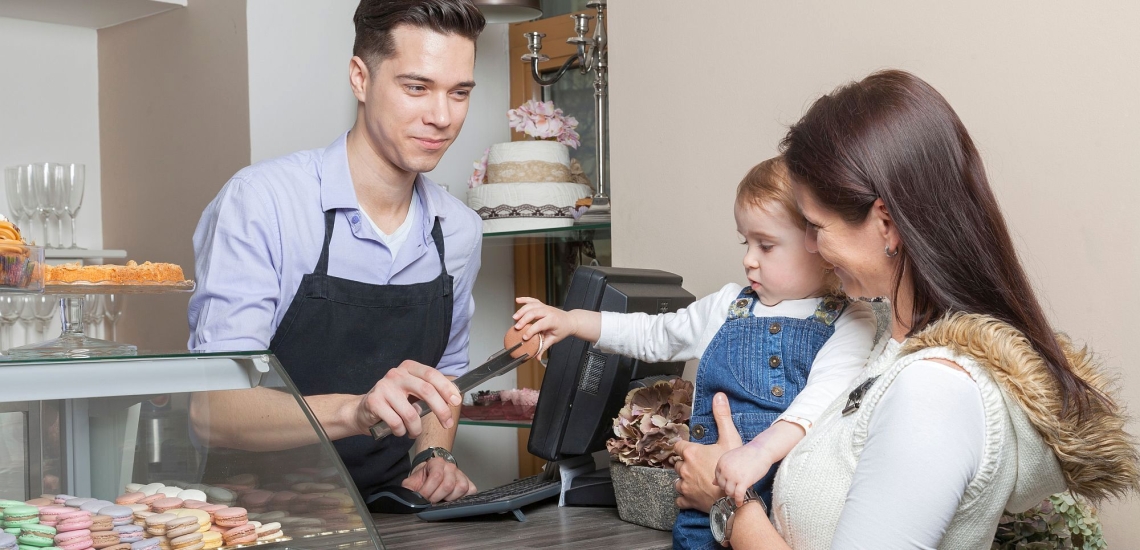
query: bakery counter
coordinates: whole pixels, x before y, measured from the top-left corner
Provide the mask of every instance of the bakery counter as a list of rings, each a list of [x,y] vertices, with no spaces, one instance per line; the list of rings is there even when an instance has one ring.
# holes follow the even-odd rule
[[[95,544],[151,538],[182,539],[180,543],[211,548],[255,544],[269,548],[381,548],[380,540],[364,505],[329,441],[273,355],[261,351],[234,353],[138,353],[134,355],[81,358],[71,357],[0,361],[0,508],[5,528],[14,530],[0,536],[18,535],[21,523],[41,523],[51,529],[63,528],[60,518],[76,513]],[[292,437],[287,445],[267,439],[286,430]],[[268,434],[261,429],[265,420],[285,427]]]
[[[618,516],[616,508],[559,507],[556,502],[551,501],[522,508],[528,521],[519,523],[511,514],[492,515],[436,522],[426,522],[413,515],[372,514],[372,518],[387,550],[438,548],[457,550],[525,549],[536,548],[577,550],[599,548],[619,548],[629,550],[667,549],[672,547],[671,532],[654,530],[622,521]]]

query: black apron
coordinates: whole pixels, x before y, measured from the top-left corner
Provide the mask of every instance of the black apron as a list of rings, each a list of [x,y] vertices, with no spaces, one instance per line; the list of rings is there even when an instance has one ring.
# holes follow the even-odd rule
[[[442,357],[449,339],[453,309],[453,279],[446,271],[443,237],[439,219],[435,219],[431,235],[438,253],[441,269],[438,277],[429,282],[405,285],[374,285],[328,275],[329,248],[337,217],[335,209],[325,212],[325,232],[322,252],[314,272],[304,276],[292,301],[269,346],[302,395],[345,394],[365,394],[390,370],[408,359],[435,367]],[[381,487],[398,483],[407,477],[411,466],[407,455],[414,441],[407,437],[390,436],[379,442],[368,436],[354,436],[332,442],[365,499]]]

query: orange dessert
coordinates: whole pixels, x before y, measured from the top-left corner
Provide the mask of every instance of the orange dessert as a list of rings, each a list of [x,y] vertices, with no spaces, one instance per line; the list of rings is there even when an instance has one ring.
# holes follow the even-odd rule
[[[43,257],[33,257],[31,248],[27,246],[23,239],[19,228],[0,214],[0,286],[14,287],[22,289],[39,288],[42,284],[42,265],[40,261]]]
[[[45,282],[54,284],[69,283],[103,283],[128,285],[133,284],[180,283],[186,281],[181,267],[175,264],[146,262],[141,265],[131,260],[125,265],[95,265],[81,266],[78,262],[56,266],[45,266]]]

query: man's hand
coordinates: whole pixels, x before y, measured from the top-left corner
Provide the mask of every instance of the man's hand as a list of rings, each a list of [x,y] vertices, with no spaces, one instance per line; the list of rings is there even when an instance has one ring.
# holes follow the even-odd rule
[[[462,398],[456,386],[436,369],[408,359],[388,372],[368,393],[360,397],[349,413],[358,434],[368,434],[371,426],[381,420],[387,422],[395,436],[408,435],[413,438],[419,437],[423,430],[420,416],[411,403],[422,398],[445,428],[451,428],[454,421],[451,406],[460,406]]]
[[[676,489],[680,495],[676,501],[677,506],[682,509],[691,508],[707,513],[712,506],[724,493],[715,482],[715,471],[719,459],[728,451],[742,446],[741,437],[732,420],[731,412],[725,393],[716,393],[713,402],[713,413],[719,432],[718,442],[706,445],[686,441],[678,442],[674,449],[683,459],[674,466],[680,477],[676,484]]]
[[[451,501],[466,495],[477,493],[476,487],[457,466],[440,457],[435,457],[417,465],[402,483],[403,487],[417,492],[433,503],[444,501]]]

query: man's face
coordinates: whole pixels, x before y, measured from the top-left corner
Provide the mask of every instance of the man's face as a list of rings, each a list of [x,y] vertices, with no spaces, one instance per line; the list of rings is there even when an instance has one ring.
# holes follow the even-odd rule
[[[403,25],[392,30],[395,54],[381,60],[364,81],[362,92],[357,90],[357,96],[364,104],[364,122],[371,147],[383,161],[404,172],[419,173],[431,171],[460,132],[468,110],[470,94],[474,84],[475,43],[461,36],[440,34],[431,30]]]

